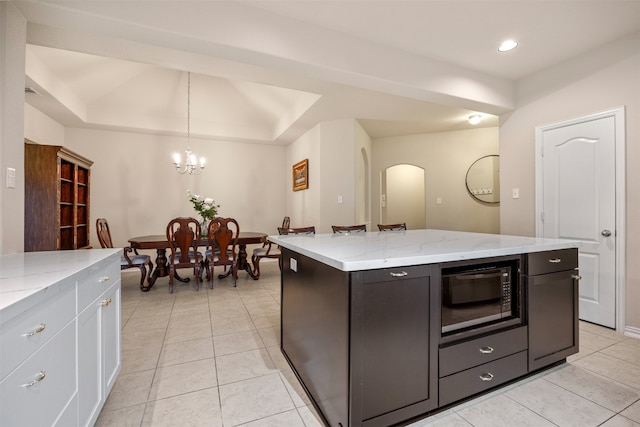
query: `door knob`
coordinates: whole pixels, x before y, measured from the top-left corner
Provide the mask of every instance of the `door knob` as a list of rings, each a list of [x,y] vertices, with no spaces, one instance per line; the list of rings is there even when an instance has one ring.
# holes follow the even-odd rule
[[[608,237],[611,236],[612,232],[609,230],[605,229],[601,231],[601,235],[606,236],[604,237]]]

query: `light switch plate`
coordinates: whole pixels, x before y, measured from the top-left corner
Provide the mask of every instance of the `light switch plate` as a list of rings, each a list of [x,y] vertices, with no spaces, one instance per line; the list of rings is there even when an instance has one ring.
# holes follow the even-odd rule
[[[6,181],[5,179],[6,184],[6,188],[15,188],[16,184],[16,172],[15,168],[7,167],[6,172]]]
[[[290,258],[290,269],[295,272],[297,272],[297,260],[293,258]]]

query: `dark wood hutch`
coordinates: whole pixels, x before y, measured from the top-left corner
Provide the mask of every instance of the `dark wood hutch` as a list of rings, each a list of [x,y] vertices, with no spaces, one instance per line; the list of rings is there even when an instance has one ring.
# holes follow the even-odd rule
[[[94,162],[61,146],[40,145],[25,140],[25,224],[24,241],[25,251],[70,250],[90,247],[90,168]]]

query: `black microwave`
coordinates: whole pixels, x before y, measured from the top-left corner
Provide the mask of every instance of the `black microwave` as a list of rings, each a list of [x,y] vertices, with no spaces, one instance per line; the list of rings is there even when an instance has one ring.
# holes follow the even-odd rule
[[[441,271],[442,298],[441,309],[442,329],[441,342],[447,342],[456,339],[460,339],[524,323],[522,296],[522,280],[520,276],[520,257],[510,259],[482,260],[484,262],[450,266],[444,265]]]

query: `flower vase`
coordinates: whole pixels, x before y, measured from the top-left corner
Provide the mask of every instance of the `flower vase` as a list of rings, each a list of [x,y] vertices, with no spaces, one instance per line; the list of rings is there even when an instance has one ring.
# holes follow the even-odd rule
[[[204,219],[201,223],[201,237],[205,238],[208,237],[208,229],[209,221],[205,220]]]

